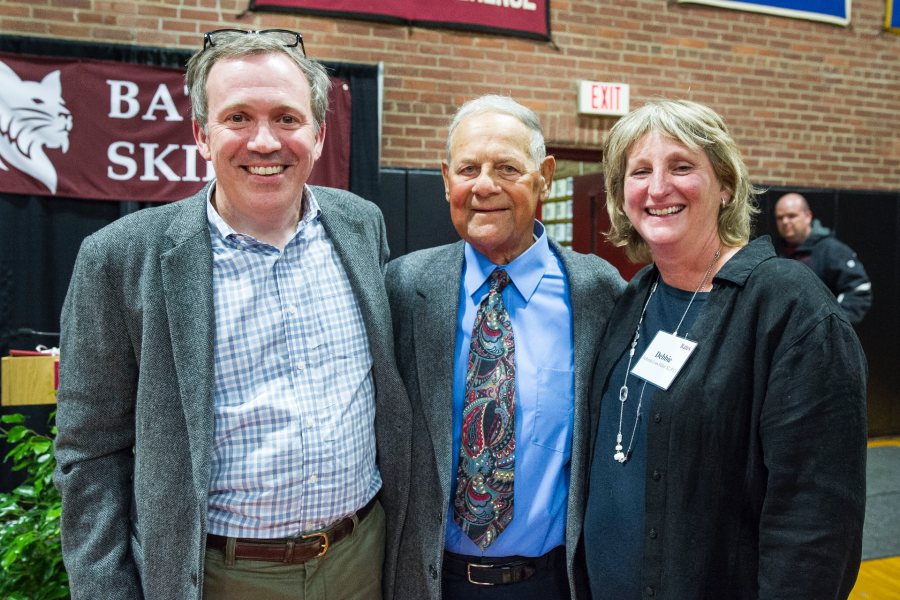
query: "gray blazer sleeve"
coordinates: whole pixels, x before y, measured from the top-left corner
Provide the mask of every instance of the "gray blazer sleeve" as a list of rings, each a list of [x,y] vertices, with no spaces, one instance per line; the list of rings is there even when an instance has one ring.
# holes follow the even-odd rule
[[[62,543],[73,599],[135,599],[141,597],[139,579],[130,547],[131,478],[133,470],[134,410],[137,375],[136,359],[123,314],[118,290],[110,284],[107,263],[111,258],[99,245],[96,236],[85,240],[77,259],[70,287],[62,311],[61,355],[57,421],[59,431],[55,444],[57,463],[55,479],[63,500]]]

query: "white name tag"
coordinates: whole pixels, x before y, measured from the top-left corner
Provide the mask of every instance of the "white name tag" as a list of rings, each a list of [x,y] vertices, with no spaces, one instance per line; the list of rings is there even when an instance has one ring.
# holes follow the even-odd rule
[[[681,370],[696,347],[697,343],[660,330],[631,372],[631,373],[666,391]]]

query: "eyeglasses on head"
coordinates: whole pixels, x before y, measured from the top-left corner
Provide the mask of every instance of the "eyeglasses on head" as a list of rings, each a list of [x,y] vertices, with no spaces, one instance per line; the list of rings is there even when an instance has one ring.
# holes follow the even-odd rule
[[[302,35],[294,31],[282,29],[245,30],[225,28],[206,32],[203,37],[204,42],[203,51],[209,47],[213,47],[223,40],[233,36],[244,35],[262,35],[271,36],[281,41],[285,47],[299,47],[304,57],[306,56]]]

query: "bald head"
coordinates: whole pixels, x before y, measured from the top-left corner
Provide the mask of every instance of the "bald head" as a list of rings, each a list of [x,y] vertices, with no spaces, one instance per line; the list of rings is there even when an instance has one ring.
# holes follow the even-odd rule
[[[800,245],[809,237],[811,231],[812,215],[806,200],[802,195],[795,193],[789,193],[784,195],[776,202],[775,209],[776,224],[781,237],[790,245]]]

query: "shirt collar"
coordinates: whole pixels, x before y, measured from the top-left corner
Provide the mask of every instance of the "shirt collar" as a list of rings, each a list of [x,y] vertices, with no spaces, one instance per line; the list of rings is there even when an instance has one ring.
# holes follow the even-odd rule
[[[241,234],[232,228],[218,213],[212,203],[212,196],[216,187],[216,183],[214,180],[207,192],[206,207],[208,223],[214,232],[223,240],[232,239],[239,237],[252,237]],[[294,236],[305,226],[309,223],[319,218],[321,211],[320,207],[310,187],[304,184],[304,200],[303,205],[304,209],[304,213],[298,223],[295,231]]]
[[[527,302],[535,291],[549,265],[549,261],[554,260],[544,226],[535,219],[533,233],[536,240],[528,249],[508,264],[501,266],[496,265],[466,241],[465,246],[465,262],[464,281],[465,293],[473,298],[485,284],[491,273],[498,267],[504,268],[507,272],[513,285]]]
[[[752,273],[762,262],[777,257],[769,235],[765,235],[751,241],[743,247],[729,260],[723,265],[714,278],[728,281],[743,286]]]

